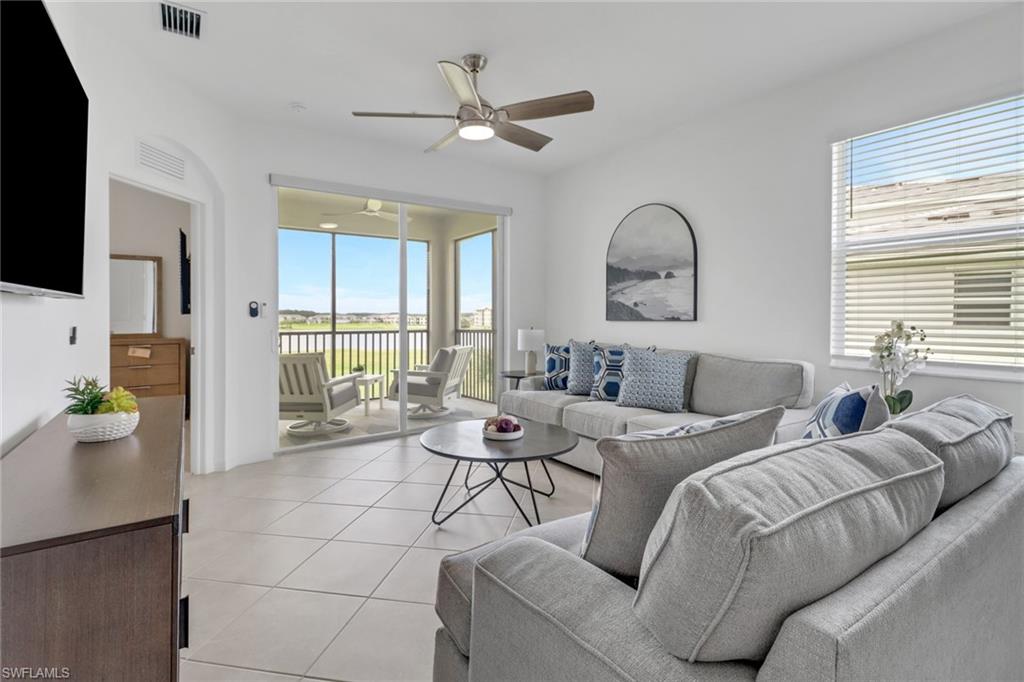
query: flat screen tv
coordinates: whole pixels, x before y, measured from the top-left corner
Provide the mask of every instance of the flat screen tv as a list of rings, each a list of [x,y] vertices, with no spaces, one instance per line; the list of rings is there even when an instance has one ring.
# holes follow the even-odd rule
[[[0,2],[0,101],[4,102],[0,123],[0,291],[61,297],[81,297],[83,293],[88,99],[42,1]]]

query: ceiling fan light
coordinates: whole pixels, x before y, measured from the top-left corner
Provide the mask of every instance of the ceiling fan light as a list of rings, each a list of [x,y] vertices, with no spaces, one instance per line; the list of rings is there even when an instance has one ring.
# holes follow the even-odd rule
[[[319,222],[319,227],[323,229],[336,229],[338,226],[338,224],[333,222]]]
[[[492,138],[494,134],[493,126],[490,121],[472,120],[461,122],[458,127],[458,135],[463,139],[474,141],[482,141]]]

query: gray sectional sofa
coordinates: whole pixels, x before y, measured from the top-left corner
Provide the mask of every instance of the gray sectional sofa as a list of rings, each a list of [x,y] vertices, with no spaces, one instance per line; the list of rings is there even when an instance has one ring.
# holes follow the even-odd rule
[[[564,391],[544,390],[544,376],[529,377],[520,383],[520,389],[502,393],[499,404],[501,412],[532,420],[564,427],[580,435],[580,444],[576,449],[556,459],[595,474],[600,474],[600,458],[594,445],[599,438],[686,424],[748,411],[779,406],[788,408],[778,428],[776,442],[783,442],[800,438],[813,410],[814,367],[810,363],[786,360],[750,360],[702,352],[689,363],[684,402],[685,413],[666,413],[651,409],[623,407],[609,401],[591,401],[588,396],[568,394]],[[657,352],[681,352],[660,348]]]
[[[675,487],[647,543],[638,586],[623,582],[580,557],[591,513],[552,521],[444,559],[439,572],[436,610],[444,626],[435,633],[434,682],[473,680],[765,680],[1021,680],[1024,659],[1024,457],[1013,457],[1012,415],[962,395],[870,431],[834,438],[777,444],[729,458],[692,475]]]

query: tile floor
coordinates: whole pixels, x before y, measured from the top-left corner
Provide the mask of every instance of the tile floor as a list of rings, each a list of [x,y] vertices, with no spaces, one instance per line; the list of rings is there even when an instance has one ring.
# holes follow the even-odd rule
[[[351,422],[351,426],[348,430],[335,434],[311,437],[297,437],[289,434],[286,427],[294,421],[282,420],[278,423],[279,447],[283,449],[318,442],[336,442],[340,444],[346,440],[354,437],[385,433],[397,430],[399,418],[399,402],[385,399],[383,407],[377,398],[371,400],[368,415],[362,402],[342,415]],[[424,429],[446,422],[487,417],[496,414],[496,404],[470,398],[453,397],[446,399],[446,404],[452,411],[448,414],[414,420],[410,420],[409,429]]]
[[[183,554],[184,592],[190,595],[190,648],[182,651],[181,679],[185,681],[388,680],[430,680],[434,632],[440,623],[432,608],[438,563],[447,554],[495,539],[527,526],[503,489],[489,489],[439,528],[429,518],[452,464],[427,452],[412,437],[292,454],[218,474],[186,477],[186,493],[191,501],[191,532],[185,535]],[[596,486],[594,477],[553,461],[549,466],[558,490],[551,499],[537,496],[542,521],[590,510]],[[453,509],[466,495],[465,489],[452,489],[442,508]],[[527,491],[515,489],[523,506],[529,502]],[[543,472],[535,464],[534,481]],[[479,471],[470,480],[479,480],[486,472]]]

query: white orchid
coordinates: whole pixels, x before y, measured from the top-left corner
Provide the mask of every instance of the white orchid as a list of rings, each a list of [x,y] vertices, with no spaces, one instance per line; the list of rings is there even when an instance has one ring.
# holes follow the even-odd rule
[[[928,357],[932,352],[930,348],[919,349],[910,347],[915,341],[924,343],[926,336],[925,331],[914,326],[906,327],[902,320],[893,320],[890,329],[875,337],[874,343],[870,349],[871,355],[868,366],[879,370],[882,375],[882,391],[891,413],[895,415],[906,410],[912,402],[912,391],[905,390],[895,391],[912,372],[924,366]]]

